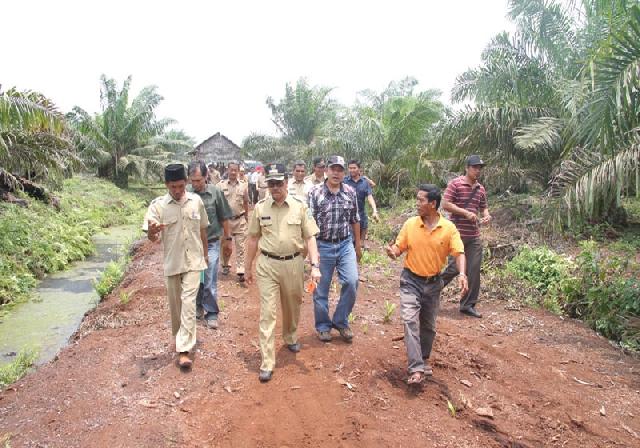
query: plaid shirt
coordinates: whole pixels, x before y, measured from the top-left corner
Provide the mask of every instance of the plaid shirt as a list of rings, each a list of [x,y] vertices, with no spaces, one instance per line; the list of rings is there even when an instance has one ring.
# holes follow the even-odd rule
[[[325,182],[315,186],[310,190],[308,199],[310,212],[318,225],[320,232],[317,236],[318,239],[323,240],[343,239],[347,237],[351,234],[351,225],[360,221],[358,210],[356,193],[354,189],[348,185],[342,184],[339,191],[335,194],[330,191]]]

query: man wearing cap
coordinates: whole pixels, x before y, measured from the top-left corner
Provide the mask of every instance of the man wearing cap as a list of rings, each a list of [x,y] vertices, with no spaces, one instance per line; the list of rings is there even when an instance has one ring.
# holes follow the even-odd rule
[[[288,195],[286,170],[283,164],[272,164],[266,166],[266,175],[270,196],[258,202],[252,213],[249,225],[249,233],[245,271],[246,278],[249,285],[253,283],[252,265],[257,253],[256,274],[261,303],[260,310],[259,337],[262,360],[259,376],[261,382],[270,381],[276,362],[275,357],[275,334],[277,302],[279,297],[282,310],[282,318],[283,338],[289,350],[296,354],[301,348],[297,335],[297,328],[303,291],[303,279],[304,261],[301,253],[306,242],[312,267],[311,275],[315,282],[320,278],[317,247],[315,237],[319,230],[310,214],[303,200],[294,195]]]
[[[485,164],[479,155],[470,155],[466,161],[465,174],[456,178],[449,182],[444,195],[443,208],[451,214],[451,219],[459,230],[464,246],[464,251],[466,258],[466,272],[460,273],[456,267],[454,259],[450,259],[449,263],[442,276],[445,286],[458,274],[468,277],[468,291],[460,299],[460,313],[479,318],[483,317],[476,309],[480,288],[480,273],[483,251],[480,233],[479,224],[488,224],[491,220],[487,203],[487,198],[485,189],[478,181]],[[480,212],[481,218],[477,217]]]
[[[331,156],[328,160],[328,176],[325,182],[315,186],[310,190],[308,199],[310,211],[320,230],[317,239],[320,262],[321,279],[314,293],[314,306],[315,326],[320,340],[328,343],[331,339],[331,329],[336,328],[344,341],[351,342],[353,335],[348,323],[348,317],[355,303],[358,284],[358,272],[357,261],[361,259],[360,229],[356,193],[352,187],[343,183],[346,169],[344,158],[340,156]],[[332,319],[329,315],[328,295],[333,273],[336,268],[341,286],[340,297]]]
[[[143,227],[151,241],[162,240],[164,256],[164,271],[169,305],[171,313],[172,333],[175,338],[176,350],[179,354],[179,366],[185,368],[191,367],[192,361],[188,356],[196,342],[196,297],[200,281],[200,272],[207,267],[208,260],[207,243],[207,229],[209,222],[204,204],[198,195],[186,191],[187,174],[183,164],[171,164],[165,167],[165,184],[169,193],[153,200],[148,209]]]
[[[223,194],[217,186],[206,183],[207,175],[207,167],[203,161],[193,161],[189,164],[188,172],[191,190],[201,198],[205,206],[209,223],[207,230],[207,243],[209,259],[207,268],[204,272],[204,278],[196,302],[198,316],[203,315],[207,328],[218,329],[218,316],[219,310],[217,298],[217,274],[221,245],[223,254],[230,255],[232,250],[231,245],[232,238],[230,232],[229,220],[232,215],[231,210]],[[222,236],[222,245],[220,241]]]
[[[302,199],[306,204],[306,199],[308,192],[313,185],[305,180],[306,169],[305,162],[300,160],[294,162],[293,171],[293,178],[288,180],[288,195],[295,195]]]
[[[216,167],[214,163],[210,163],[208,166],[208,173],[207,178],[209,183],[213,185],[217,185],[220,181],[221,180],[221,176],[220,172],[216,169]]]
[[[232,162],[228,164],[228,179],[222,180],[218,185],[222,191],[232,211],[230,222],[232,236],[235,241],[236,257],[236,273],[241,284],[244,284],[244,263],[246,232],[247,228],[249,200],[248,195],[248,183],[242,182],[238,179],[240,165],[236,162]],[[230,271],[230,256],[223,255],[222,266],[224,275],[228,275]]]
[[[321,157],[314,157],[312,161],[313,167],[313,172],[308,176],[303,180],[311,185],[316,185],[323,184],[327,177],[325,170],[326,169],[325,160]]]
[[[357,160],[349,160],[348,166],[349,174],[345,179],[345,183],[351,186],[356,192],[358,203],[358,208],[360,220],[360,237],[363,247],[367,236],[368,228],[368,218],[365,206],[365,198],[372,209],[372,217],[376,222],[379,220],[376,203],[373,194],[371,186],[368,180],[361,174],[361,163]]]

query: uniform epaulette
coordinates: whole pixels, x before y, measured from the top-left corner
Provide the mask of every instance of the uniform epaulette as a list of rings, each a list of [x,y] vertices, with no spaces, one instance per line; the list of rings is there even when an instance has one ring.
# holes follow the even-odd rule
[[[259,199],[258,204],[265,202],[267,198],[264,198],[260,200]]]

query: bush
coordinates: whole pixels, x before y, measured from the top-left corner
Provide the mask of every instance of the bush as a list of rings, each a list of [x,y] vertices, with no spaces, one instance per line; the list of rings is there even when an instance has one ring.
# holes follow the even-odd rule
[[[119,285],[123,278],[130,259],[129,257],[123,257],[118,260],[108,263],[105,269],[102,273],[98,281],[93,285],[101,300],[105,297]],[[122,303],[126,305],[126,302]]]
[[[19,352],[15,360],[7,365],[0,367],[0,391],[19,379],[26,374],[28,370],[32,367],[38,356],[38,350],[26,348]]]
[[[636,350],[640,349],[640,328],[636,323],[640,315],[640,282],[637,277],[628,272],[628,260],[613,256],[604,257],[595,242],[591,240],[581,243],[581,252],[577,259],[576,275],[566,279],[559,284],[558,294],[565,310],[570,316],[582,319],[604,336],[619,342],[624,346]]]
[[[560,281],[567,276],[570,264],[566,259],[547,247],[540,247],[532,248],[525,246],[519,252],[506,266],[508,271],[521,279],[528,281],[537,288],[540,292],[545,293],[553,290]]]

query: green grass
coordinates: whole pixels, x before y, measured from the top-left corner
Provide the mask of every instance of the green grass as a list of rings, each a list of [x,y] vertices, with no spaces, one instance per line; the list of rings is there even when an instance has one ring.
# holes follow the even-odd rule
[[[124,256],[118,260],[110,262],[102,273],[98,281],[93,285],[101,300],[103,299],[119,285],[123,278],[126,271],[126,268],[131,258]],[[121,295],[120,301],[124,304],[128,303],[128,297],[125,303]]]
[[[38,356],[38,350],[27,348],[20,351],[15,360],[9,364],[0,367],[0,390],[2,390],[19,379],[24,376],[33,365]]]
[[[29,207],[25,208],[6,203],[0,203],[0,305],[23,300],[28,297],[37,280],[46,274],[64,269],[72,262],[82,259],[94,251],[92,236],[102,228],[133,223],[141,221],[145,208],[145,201],[136,195],[118,188],[109,182],[90,177],[75,177],[64,182],[63,191],[54,193],[60,198],[60,212],[51,206],[23,195],[20,195],[29,201]]]

